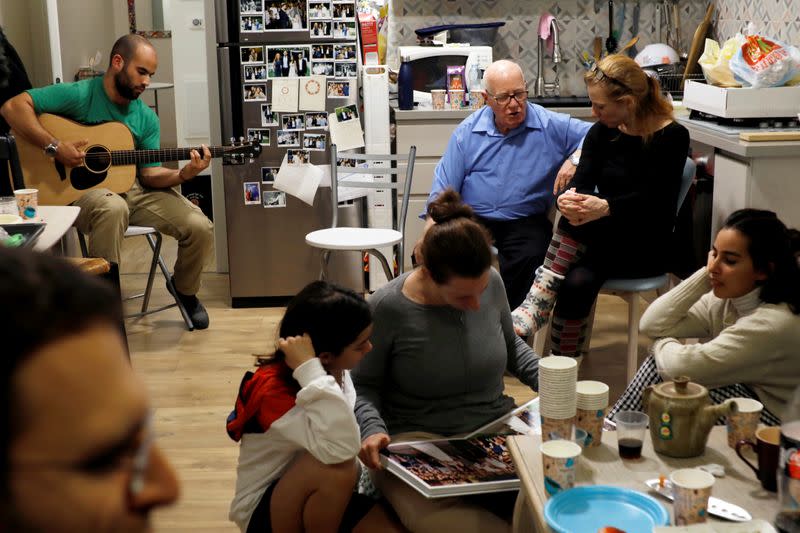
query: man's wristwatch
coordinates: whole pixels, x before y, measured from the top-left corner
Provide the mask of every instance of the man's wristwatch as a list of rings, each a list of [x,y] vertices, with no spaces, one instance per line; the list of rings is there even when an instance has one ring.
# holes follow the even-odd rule
[[[58,140],[54,140],[46,146],[44,148],[44,153],[48,156],[52,158],[56,156],[59,143],[59,141]]]
[[[573,153],[570,157],[570,161],[573,165],[577,167],[579,165],[580,157],[578,154]]]

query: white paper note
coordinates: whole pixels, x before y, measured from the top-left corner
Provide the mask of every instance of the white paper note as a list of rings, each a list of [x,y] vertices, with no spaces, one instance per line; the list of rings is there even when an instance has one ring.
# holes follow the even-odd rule
[[[305,111],[325,111],[326,103],[326,76],[312,76],[310,77],[304,77],[300,78],[299,101],[299,109]]]
[[[284,158],[274,183],[274,188],[285,192],[301,200],[309,205],[313,205],[314,198],[322,177],[323,170],[309,163],[299,164],[292,164],[287,161],[288,153]]]
[[[342,122],[338,121],[336,112],[329,115],[329,127],[331,139],[331,143],[337,145],[337,151],[343,151],[363,147],[364,143],[363,132],[360,121],[357,117],[353,119],[346,120]]]
[[[272,80],[272,111],[285,112],[298,112],[298,78],[278,78]]]

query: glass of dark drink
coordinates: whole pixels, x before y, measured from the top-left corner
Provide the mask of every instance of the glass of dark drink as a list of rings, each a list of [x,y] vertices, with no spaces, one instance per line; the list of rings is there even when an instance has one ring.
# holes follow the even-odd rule
[[[639,459],[641,456],[641,452],[645,435],[648,425],[648,415],[639,411],[619,411],[614,419],[617,426],[617,436],[619,452],[620,457],[624,459]]]

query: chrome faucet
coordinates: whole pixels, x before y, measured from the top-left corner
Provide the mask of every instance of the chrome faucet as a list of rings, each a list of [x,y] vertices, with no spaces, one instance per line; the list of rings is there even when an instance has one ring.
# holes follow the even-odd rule
[[[557,23],[554,18],[550,23],[550,29],[553,40],[553,47],[552,60],[555,77],[553,82],[546,82],[544,70],[545,40],[540,35],[537,40],[538,44],[537,48],[538,54],[538,70],[534,88],[534,96],[539,97],[552,95],[556,96],[560,95],[560,86],[558,72],[558,66],[561,62],[562,58],[559,43],[559,32]]]

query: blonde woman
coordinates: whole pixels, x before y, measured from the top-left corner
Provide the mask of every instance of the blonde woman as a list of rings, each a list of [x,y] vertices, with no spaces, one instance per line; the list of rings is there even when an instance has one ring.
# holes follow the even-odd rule
[[[587,134],[580,156],[580,162],[572,180],[566,184],[557,179],[554,191],[562,218],[551,240],[543,265],[537,269],[533,285],[524,301],[513,313],[515,331],[522,336],[530,335],[544,325],[555,307],[552,332],[553,353],[577,357],[584,351],[587,318],[601,286],[608,277],[646,277],[661,274],[665,271],[667,244],[674,224],[678,194],[689,145],[689,135],[685,128],[674,121],[671,104],[663,97],[658,81],[650,77],[630,58],[616,54],[605,57],[585,74],[585,81],[596,121]]]

